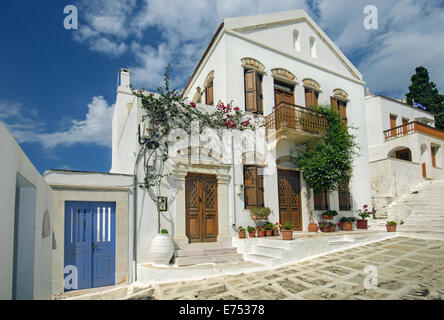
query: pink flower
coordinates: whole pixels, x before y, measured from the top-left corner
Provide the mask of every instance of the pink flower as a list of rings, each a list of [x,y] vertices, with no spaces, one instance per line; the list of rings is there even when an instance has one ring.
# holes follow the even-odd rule
[[[239,111],[241,109],[239,107],[235,107],[234,110],[235,111]]]
[[[368,208],[368,205],[366,204],[362,206],[364,207],[362,208]]]
[[[191,102],[190,105],[194,108],[196,108],[196,104],[193,102]]]

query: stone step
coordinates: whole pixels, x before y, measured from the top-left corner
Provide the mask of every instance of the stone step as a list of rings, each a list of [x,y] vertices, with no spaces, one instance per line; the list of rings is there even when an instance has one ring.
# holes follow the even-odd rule
[[[429,226],[417,225],[408,225],[404,224],[404,225],[399,226],[396,228],[400,230],[398,231],[413,231],[432,232],[444,232],[444,227],[440,226],[428,225]]]
[[[226,254],[237,253],[237,249],[234,247],[219,247],[215,248],[191,248],[176,250],[175,253],[175,257],[185,257],[202,256],[215,255]]]
[[[175,258],[175,264],[178,266],[194,265],[201,264],[209,263],[232,262],[237,262],[245,260],[241,254],[236,253],[234,254],[221,254],[213,255],[191,256],[184,256]]]
[[[274,257],[265,255],[257,254],[248,254],[244,256],[245,260],[269,266],[274,266],[278,264],[281,260],[281,259]]]
[[[281,258],[289,250],[285,249],[261,245],[260,246],[256,246],[253,251],[253,254],[263,255],[272,257]]]
[[[409,231],[402,231],[398,233],[401,235],[405,235],[409,237],[419,238],[424,239],[439,240],[444,241],[444,232],[427,232]]]
[[[274,239],[267,239],[265,236],[264,238],[260,238],[259,243],[259,245],[270,247],[272,247],[282,249],[287,249],[291,248],[294,244],[294,240],[292,241],[282,241],[282,239],[278,240]]]

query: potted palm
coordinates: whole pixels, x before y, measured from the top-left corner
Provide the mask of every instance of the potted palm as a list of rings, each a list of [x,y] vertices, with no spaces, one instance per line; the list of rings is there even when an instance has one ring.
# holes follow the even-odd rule
[[[370,217],[370,213],[368,210],[368,205],[364,204],[366,205],[363,205],[363,208],[358,210],[358,215],[362,218],[357,220],[357,228],[360,229],[367,229],[367,221],[366,219]]]
[[[163,265],[168,265],[174,253],[175,249],[173,241],[170,237],[167,229],[162,229],[160,234],[156,235],[152,241],[150,251],[152,260],[154,264]]]
[[[239,238],[241,239],[246,238],[246,229],[241,226],[239,226],[238,229]]]
[[[285,222],[282,229],[281,230],[283,240],[292,240],[293,236],[293,232],[294,224],[291,222]]]
[[[356,219],[353,217],[342,217],[340,220],[340,221],[342,228],[343,231],[352,231],[353,225],[353,223]]]
[[[247,228],[247,232],[248,232],[250,238],[255,238],[256,236],[256,229],[253,227],[252,226],[248,226]]]

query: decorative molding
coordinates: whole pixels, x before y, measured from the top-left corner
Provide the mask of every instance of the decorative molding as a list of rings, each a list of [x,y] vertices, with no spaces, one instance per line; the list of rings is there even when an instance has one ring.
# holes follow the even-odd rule
[[[338,99],[341,100],[345,101],[349,101],[349,97],[347,93],[343,90],[338,88],[338,89],[333,90],[333,96]]]
[[[201,103],[202,99],[202,91],[200,87],[197,87],[196,90],[196,92],[194,96],[192,101],[195,103]]]
[[[281,68],[275,68],[271,70],[272,74],[272,75],[275,79],[284,81],[296,85],[297,83],[297,79],[295,75],[289,71],[285,69]]]
[[[196,155],[203,156],[207,156],[217,162],[221,162],[223,157],[222,158],[222,154],[218,153],[211,149],[206,148],[202,146],[200,148],[199,146],[197,151],[195,146],[194,150],[193,150]],[[192,153],[192,149],[190,146],[179,150],[177,150],[177,155],[178,157],[187,159],[191,158]]]
[[[253,58],[249,57],[246,57],[241,59],[242,65],[245,68],[251,68],[256,70],[262,73],[265,73],[265,66],[257,60]]]
[[[244,165],[249,165],[266,166],[266,157],[263,155],[254,151],[247,151],[249,152],[244,152],[242,155],[242,161]]]
[[[312,79],[308,78],[302,80],[303,84],[304,87],[318,91],[321,91],[321,87],[319,83]]]
[[[289,155],[285,155],[287,156],[282,156],[276,159],[276,164],[278,165],[284,162],[289,162],[294,164],[297,165],[297,157]]]
[[[214,73],[215,71],[213,70],[211,71],[210,71],[206,78],[205,82],[204,83],[204,88],[205,88],[213,81],[214,77]]]

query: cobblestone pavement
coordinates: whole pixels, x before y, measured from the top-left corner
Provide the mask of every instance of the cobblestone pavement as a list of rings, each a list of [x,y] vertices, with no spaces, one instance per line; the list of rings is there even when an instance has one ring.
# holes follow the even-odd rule
[[[438,299],[444,299],[444,242],[401,237],[387,240],[330,254],[303,262],[265,271],[229,276],[225,276],[196,281],[187,281],[157,285],[153,287],[151,299],[218,300],[254,299],[261,300],[286,299],[313,299],[317,300],[328,299]],[[364,280],[369,273],[364,273],[364,268],[370,265],[377,267],[378,285],[377,289],[364,289]]]

